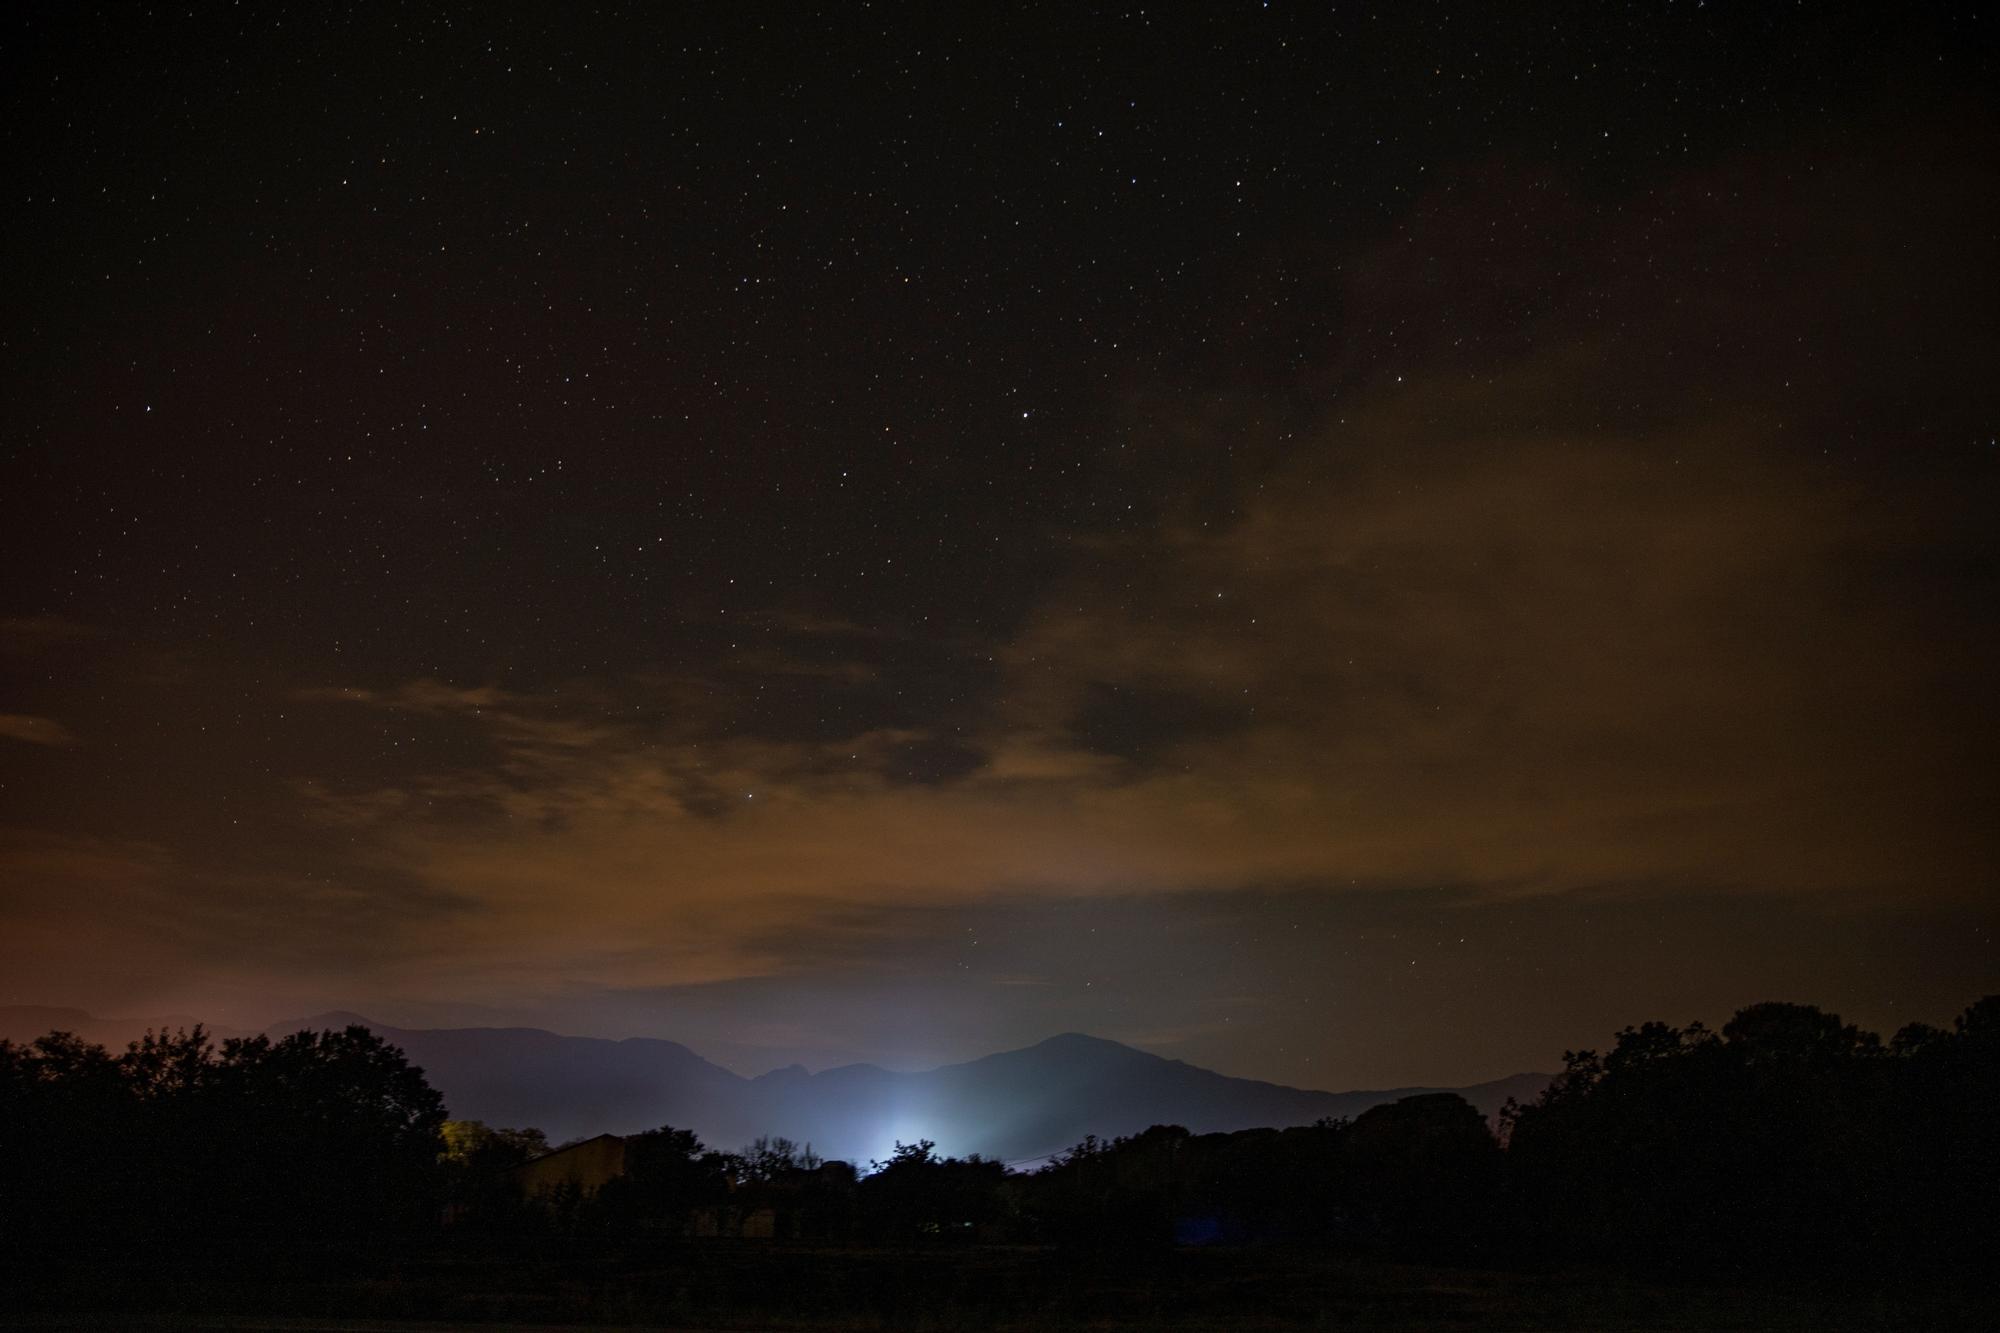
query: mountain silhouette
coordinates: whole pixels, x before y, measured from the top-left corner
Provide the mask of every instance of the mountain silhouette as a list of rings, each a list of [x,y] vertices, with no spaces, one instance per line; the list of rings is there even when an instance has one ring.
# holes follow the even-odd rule
[[[1456,1091],[1490,1119],[1509,1097],[1530,1102],[1548,1084],[1549,1075],[1528,1073],[1469,1087],[1324,1092],[1231,1077],[1101,1038],[1069,1032],[1024,1048],[920,1072],[896,1072],[861,1063],[811,1073],[798,1064],[747,1079],[668,1039],[574,1037],[531,1028],[407,1029],[375,1022],[353,1012],[335,1011],[270,1025],[269,1036],[359,1024],[401,1048],[443,1095],[452,1115],[497,1126],[542,1128],[553,1144],[603,1133],[628,1134],[668,1124],[693,1130],[712,1147],[737,1147],[764,1133],[810,1143],[823,1156],[862,1163],[887,1157],[896,1143],[932,1139],[942,1153],[983,1155],[1026,1165],[1093,1135],[1108,1138],[1168,1122],[1201,1132],[1306,1124],[1323,1117],[1352,1117],[1376,1105],[1424,1092]],[[192,1026],[193,1019],[96,1019],[83,1010],[0,1006],[0,1035],[22,1042],[59,1027],[116,1049],[151,1026]]]
[[[764,1131],[740,1134],[746,1079],[708,1061],[678,1042],[649,1038],[609,1039],[565,1036],[532,1028],[402,1029],[378,1023],[352,1013],[334,1012],[274,1025],[267,1030],[273,1037],[299,1030],[364,1025],[401,1049],[442,1094],[455,1118],[481,1120],[496,1126],[543,1128],[553,1143],[600,1133],[631,1133],[665,1124],[698,1129],[704,1136],[726,1129],[736,1136],[712,1140],[728,1146]]]
[[[1234,1078],[1087,1034],[1066,1033],[1025,1048],[908,1074],[859,1063],[812,1073],[797,1065],[746,1079],[669,1040],[574,1038],[535,1029],[398,1029],[346,1014],[327,1014],[272,1028],[273,1032],[361,1023],[404,1050],[444,1095],[453,1116],[513,1127],[536,1125],[555,1143],[599,1133],[632,1133],[666,1124],[692,1129],[711,1146],[735,1147],[765,1133],[811,1143],[821,1155],[862,1163],[888,1156],[895,1143],[932,1139],[941,1151],[1025,1162],[1046,1157],[1092,1134],[1107,1138],[1170,1122],[1200,1132],[1305,1124],[1324,1117],[1351,1117],[1377,1105],[1422,1092],[1455,1091],[1491,1118],[1509,1097],[1531,1101],[1550,1080],[1546,1074],[1526,1074],[1465,1088],[1407,1088],[1331,1093]]]
[[[206,1024],[197,1018],[178,1014],[157,1015],[143,1018],[100,1018],[79,1008],[25,1005],[0,1005],[0,1038],[24,1044],[52,1031],[64,1031],[116,1052],[149,1030],[191,1029],[200,1024],[216,1040],[253,1035],[249,1031]]]

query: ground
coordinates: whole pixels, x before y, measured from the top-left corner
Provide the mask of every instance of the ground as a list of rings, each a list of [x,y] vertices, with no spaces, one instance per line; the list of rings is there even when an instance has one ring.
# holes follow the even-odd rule
[[[945,1251],[827,1250],[722,1242],[641,1254],[539,1246],[507,1254],[425,1253],[394,1256],[383,1276],[357,1280],[328,1270],[247,1271],[224,1264],[149,1273],[132,1266],[77,1273],[31,1297],[49,1313],[0,1318],[0,1327],[397,1331],[473,1325],[518,1330],[576,1325],[685,1330],[1215,1329],[1494,1330],[1853,1330],[1982,1327],[1992,1306],[1972,1291],[1911,1282],[1891,1291],[1846,1280],[1679,1281],[1576,1271],[1540,1272],[1404,1264],[1297,1249],[1185,1250],[1143,1257],[1085,1260],[1034,1247],[971,1247]]]

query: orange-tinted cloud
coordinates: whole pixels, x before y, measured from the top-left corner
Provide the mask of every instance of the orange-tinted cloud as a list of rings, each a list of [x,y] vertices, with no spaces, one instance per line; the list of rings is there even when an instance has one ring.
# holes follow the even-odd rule
[[[1818,178],[1772,184],[1742,170],[1674,183],[1657,209],[1590,225],[1586,208],[1556,198],[1493,254],[1464,242],[1512,193],[1439,201],[1413,228],[1410,251],[1459,257],[1445,285],[1400,250],[1364,259],[1331,295],[1386,314],[1463,297],[1477,353],[1433,336],[1399,371],[1355,387],[1264,464],[1140,534],[1077,543],[1071,569],[1004,640],[967,648],[998,663],[999,682],[952,736],[888,727],[819,742],[754,739],[717,726],[714,710],[674,708],[689,683],[634,678],[580,698],[411,682],[386,690],[322,693],[321,699],[477,720],[498,758],[396,786],[314,794],[325,816],[355,829],[366,861],[475,903],[435,945],[480,989],[558,976],[620,986],[718,978],[786,967],[780,927],[844,905],[965,902],[996,894],[1152,893],[1254,886],[1447,883],[1501,896],[1638,884],[1945,901],[1989,892],[1992,828],[1979,794],[1991,713],[1976,685],[1997,663],[1973,583],[1955,575],[1991,549],[1977,492],[1882,458],[1887,444],[1834,435],[1843,410],[1865,420],[1881,406],[1849,377],[1886,347],[1854,329],[1893,281],[1939,308],[1960,300],[1922,246],[1842,287],[1884,223],[1951,230],[1958,212],[1905,217],[1894,200],[1843,213],[1862,179],[1837,162]],[[923,783],[897,777],[895,747],[945,739],[974,756],[963,776]],[[1180,434],[1244,431],[1226,403],[1180,424]],[[872,680],[874,669],[761,662],[767,672]],[[1766,303],[1776,277],[1792,303],[1780,318]],[[1557,246],[1553,225],[1591,228]],[[1505,319],[1526,293],[1540,313]],[[1565,273],[1613,274],[1588,288]]]
[[[989,900],[1445,884],[1484,900],[1633,886],[1952,904],[1990,893],[1992,708],[1992,472],[1902,457],[1896,410],[1989,357],[1991,346],[1929,346],[1908,310],[1948,315],[1980,297],[1948,259],[1974,214],[1921,153],[1888,185],[1848,164],[1778,182],[1750,167],[1678,181],[1608,220],[1574,197],[1500,181],[1445,184],[1394,246],[1322,264],[1322,298],[1345,307],[1361,348],[1305,373],[1306,418],[1250,461],[1163,505],[1158,522],[1120,534],[1064,534],[1068,563],[1023,619],[983,642],[938,646],[982,667],[950,720],[868,719],[807,734],[742,727],[735,702],[766,679],[810,695],[901,684],[873,650],[894,637],[842,620],[767,612],[782,634],[825,641],[810,655],[763,643],[725,658],[553,687],[335,678],[284,692],[318,736],[374,736],[393,718],[452,730],[455,754],[334,768],[288,788],[312,833],[286,866],[211,873],[183,849],[113,885],[90,852],[0,847],[0,871],[12,884],[88,882],[92,920],[125,919],[207,967],[234,942],[395,993],[497,1003],[579,987],[647,988],[778,973],[824,957],[800,941],[854,914]],[[1152,450],[1203,456],[1268,432],[1249,392],[1153,408]],[[964,762],[914,781],[903,755],[948,745]],[[79,896],[53,893],[35,920],[74,919]],[[1927,361],[1867,379],[1909,344]],[[1885,257],[1881,233],[1911,240]]]
[[[33,744],[51,746],[70,746],[78,743],[77,738],[58,721],[52,718],[22,714],[0,714],[0,736]]]

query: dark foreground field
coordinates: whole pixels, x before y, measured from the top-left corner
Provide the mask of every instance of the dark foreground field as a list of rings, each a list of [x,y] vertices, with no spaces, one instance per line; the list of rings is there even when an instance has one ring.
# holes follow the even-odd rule
[[[389,1256],[367,1265],[379,1275],[356,1279],[324,1261],[238,1270],[226,1259],[153,1271],[145,1261],[86,1265],[21,1286],[0,1327],[381,1330],[466,1325],[533,1327],[577,1325],[669,1329],[940,1329],[1154,1328],[1250,1330],[1266,1328],[1576,1330],[1784,1329],[1820,1330],[1990,1327],[1995,1309],[1976,1287],[1935,1280],[1883,1287],[1841,1278],[1686,1282],[1581,1271],[1532,1272],[1412,1265],[1279,1248],[1180,1250],[1144,1257],[1087,1260],[1036,1247],[973,1247],[945,1250],[828,1250],[717,1242],[650,1254],[534,1251],[474,1256],[437,1251]]]

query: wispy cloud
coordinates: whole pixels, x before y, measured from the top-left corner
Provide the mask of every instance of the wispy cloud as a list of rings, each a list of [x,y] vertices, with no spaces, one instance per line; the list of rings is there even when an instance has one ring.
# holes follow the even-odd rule
[[[0,714],[0,736],[32,744],[55,747],[66,747],[78,744],[78,739],[61,723],[53,718],[23,714]]]
[[[0,652],[19,654],[38,653],[49,649],[104,637],[104,631],[98,627],[72,618],[49,615],[0,617]]]

